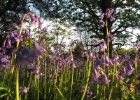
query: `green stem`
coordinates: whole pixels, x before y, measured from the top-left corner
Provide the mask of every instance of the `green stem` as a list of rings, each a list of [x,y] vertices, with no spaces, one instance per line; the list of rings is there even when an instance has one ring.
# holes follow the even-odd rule
[[[44,82],[45,80],[44,85],[45,85],[44,88],[45,86],[45,91],[44,100],[46,100],[46,61],[45,63],[45,78]]]
[[[70,100],[71,100],[72,94],[73,81],[74,73],[74,67],[73,65],[72,67],[72,74],[71,79],[71,83],[70,96]],[[73,64],[74,65],[74,61]]]
[[[92,63],[91,58],[92,55],[90,53],[90,59],[89,63],[87,76],[86,85],[82,96],[81,100],[85,100],[84,99],[88,85],[91,72],[91,67]]]
[[[37,95],[37,100],[41,100],[39,98],[39,79],[36,81],[38,82],[37,85],[38,83],[37,88],[38,86],[37,90],[38,94]]]
[[[58,87],[55,85],[56,88],[60,95],[63,99],[64,100],[66,100],[64,96]]]
[[[19,67],[16,67],[16,100],[20,100],[19,95]]]

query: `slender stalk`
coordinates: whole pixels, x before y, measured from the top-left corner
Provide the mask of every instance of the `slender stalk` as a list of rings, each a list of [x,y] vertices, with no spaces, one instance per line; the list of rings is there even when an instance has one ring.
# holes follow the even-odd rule
[[[45,87],[44,85],[45,89],[44,95],[45,93],[44,97],[44,100],[46,100],[46,73],[47,75],[46,70],[46,61],[45,63],[45,81],[44,79],[45,82],[44,83]]]
[[[109,57],[109,39],[108,41],[109,35],[108,26],[108,22],[106,17],[106,32],[107,36],[106,34],[107,44],[107,53]]]
[[[17,65],[16,70],[16,100],[20,100],[19,95],[19,67]]]
[[[41,100],[39,98],[39,88],[40,90],[39,85],[39,78],[37,81],[37,100]]]
[[[39,82],[40,84],[39,79],[37,79],[37,100],[39,100],[39,90],[40,92],[39,88],[40,90],[39,84]],[[39,68],[40,65],[40,58],[38,56],[37,64]]]
[[[74,69],[75,65],[74,64],[72,51],[71,49],[71,55],[72,59],[71,57],[72,61],[72,69],[71,82],[70,95],[70,100],[71,100],[72,94],[73,81],[74,75]]]
[[[16,69],[16,100],[20,100],[19,93],[19,66],[17,66]],[[22,23],[23,23],[24,20],[27,14],[25,14],[22,18],[21,24]],[[22,24],[21,26],[19,32],[19,34],[20,36],[23,28],[22,27]],[[16,47],[17,50],[19,46],[19,42],[17,42]],[[16,55],[15,53],[14,58],[16,61]]]
[[[54,84],[61,97],[64,99],[62,100],[66,100],[64,96],[60,90],[56,85],[57,84]]]
[[[89,63],[87,76],[85,89],[84,90],[81,100],[85,100],[84,99],[88,85],[91,72],[91,67],[92,63],[91,59],[92,53],[90,53],[90,59]]]
[[[71,63],[73,63],[72,70],[71,82],[70,95],[70,100],[71,100],[72,94],[73,81],[74,75],[74,62]]]

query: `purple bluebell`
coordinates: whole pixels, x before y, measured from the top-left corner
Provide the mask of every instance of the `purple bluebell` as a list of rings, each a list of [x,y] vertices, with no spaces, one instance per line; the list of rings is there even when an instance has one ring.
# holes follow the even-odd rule
[[[28,56],[34,55],[33,54],[33,53],[26,45],[25,47],[24,45],[23,50],[26,54]]]
[[[106,50],[107,48],[106,42],[103,40],[99,43],[99,50],[102,51]]]
[[[41,21],[41,18],[38,18],[38,28],[41,29],[41,25],[44,23]]]
[[[121,72],[124,76],[126,73],[126,69],[127,68],[123,67]]]
[[[6,64],[6,63],[8,60],[6,56],[1,56],[0,54],[0,65]]]
[[[36,18],[33,14],[29,14],[31,20],[31,24],[34,24],[36,22]]]
[[[106,14],[107,18],[110,18],[112,15],[114,11],[114,9],[113,8],[109,8],[106,10]]]
[[[110,32],[108,35],[109,39],[109,42],[114,41],[115,38],[114,35],[113,36]]]
[[[112,66],[113,64],[111,60],[108,56],[104,56],[102,59],[104,65],[105,64],[107,66]]]
[[[126,67],[126,75],[131,75],[135,69],[133,68],[131,64],[127,64],[129,65]]]
[[[118,77],[118,78],[120,81],[124,80],[124,77],[123,76],[119,74]]]
[[[134,47],[137,52],[140,48],[140,44],[135,44]]]
[[[102,27],[106,26],[105,25],[105,22],[101,19],[100,18],[99,23],[101,26]]]
[[[35,74],[39,74],[40,70],[40,67],[35,67],[33,71]]]
[[[108,84],[110,81],[110,79],[109,81],[106,75],[107,74],[104,74],[103,77],[103,82],[104,84]]]
[[[8,38],[6,48],[10,49],[12,46],[10,38],[9,40]]]
[[[17,58],[21,61],[27,60],[26,59],[21,52],[16,52]]]
[[[103,71],[103,70],[99,64],[96,66],[97,71],[98,70],[99,71]]]
[[[94,80],[98,82],[98,80],[99,76],[96,68],[94,70]]]
[[[25,37],[28,38],[30,37],[30,32],[27,30],[25,30]]]
[[[34,41],[34,52],[36,56],[38,56],[42,54],[41,48],[37,42],[38,41]]]
[[[44,29],[41,29],[41,33],[44,34],[47,32],[46,28],[42,28]]]
[[[79,41],[78,40],[74,40],[71,44],[71,46],[75,46],[74,45],[78,44]]]
[[[130,81],[130,79],[128,78],[124,81],[127,83],[131,82]]]
[[[10,64],[10,60],[8,56],[4,56],[0,55],[0,65],[3,71],[4,70],[5,70],[9,68]]]
[[[112,15],[110,18],[110,21],[114,21],[115,19]]]
[[[13,31],[11,32],[10,33],[10,39],[12,43],[19,42],[23,39],[22,38],[19,34],[18,31]]]
[[[105,14],[103,12],[100,16],[100,19],[103,19]]]
[[[28,92],[28,88],[24,86],[23,86],[21,87],[20,88],[20,92],[26,94]]]
[[[120,81],[124,80],[124,79],[123,75],[119,72],[118,73],[118,78]]]
[[[14,32],[12,30],[10,33],[10,38],[13,38],[14,36]]]
[[[113,63],[118,66],[119,64],[120,66],[119,58],[118,54],[117,56],[116,54],[113,58]]]
[[[95,59],[99,56],[97,52],[93,52],[92,55],[92,59],[95,60],[97,60]]]
[[[131,56],[130,55],[126,53],[125,56],[125,60],[128,61],[130,60]]]

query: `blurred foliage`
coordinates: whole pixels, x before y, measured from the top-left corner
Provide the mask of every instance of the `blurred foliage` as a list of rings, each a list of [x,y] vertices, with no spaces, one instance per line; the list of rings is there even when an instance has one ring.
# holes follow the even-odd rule
[[[118,49],[116,50],[117,54],[122,55],[127,53],[131,55],[135,55],[136,53],[136,52],[134,48],[127,49],[123,48]]]
[[[84,46],[82,42],[79,42],[75,47],[73,53],[75,58],[76,57],[82,57],[82,54],[84,50]]]
[[[131,48],[127,50],[128,54],[133,55],[137,54],[136,53],[135,49],[133,48]]]

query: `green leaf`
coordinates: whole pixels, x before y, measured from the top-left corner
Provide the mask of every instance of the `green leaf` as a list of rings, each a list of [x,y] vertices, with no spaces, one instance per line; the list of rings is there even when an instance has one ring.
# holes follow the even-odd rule
[[[5,94],[0,95],[0,98],[5,97],[3,96],[9,95],[7,93]]]
[[[0,90],[9,90],[7,88],[1,87],[0,86]]]

